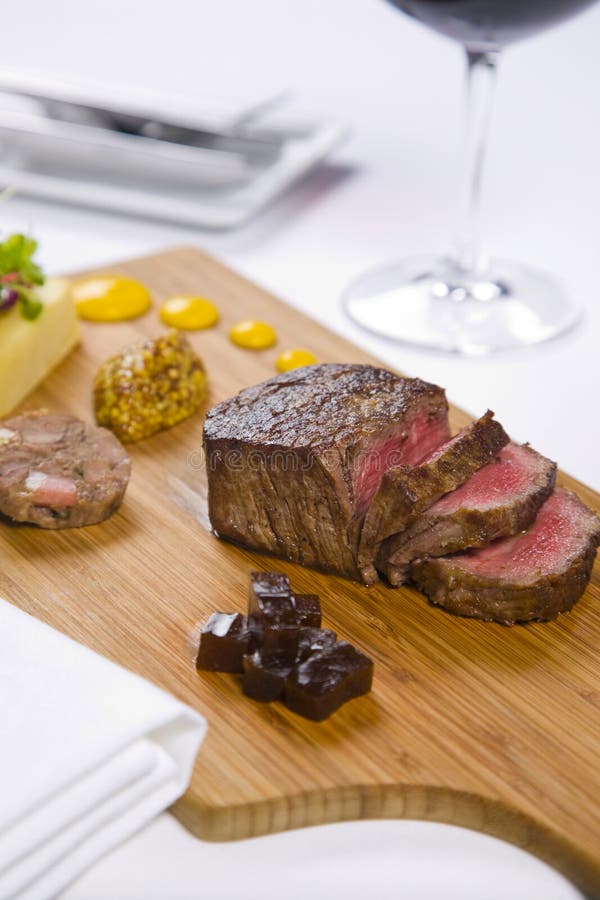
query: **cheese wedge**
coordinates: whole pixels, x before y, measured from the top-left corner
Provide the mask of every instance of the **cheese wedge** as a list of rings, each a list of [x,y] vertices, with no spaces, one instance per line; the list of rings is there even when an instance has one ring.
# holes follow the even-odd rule
[[[22,317],[18,305],[5,312],[0,312],[0,418],[5,417],[26,397],[75,346],[79,338],[78,324],[68,280],[59,278],[49,278],[36,294],[45,307],[36,320],[29,321]]]

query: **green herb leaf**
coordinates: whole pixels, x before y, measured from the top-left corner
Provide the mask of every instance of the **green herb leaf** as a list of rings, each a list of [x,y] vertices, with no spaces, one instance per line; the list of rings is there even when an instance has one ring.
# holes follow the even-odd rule
[[[36,241],[21,234],[13,234],[0,244],[0,280],[6,279],[5,283],[18,292],[21,313],[24,318],[31,321],[37,318],[43,310],[43,304],[37,300],[31,287],[43,284],[45,279],[41,270],[33,260],[37,247]]]
[[[33,256],[38,246],[36,241],[21,234],[13,234],[0,244],[0,277],[5,275],[14,273],[18,275],[21,282],[40,285],[44,283],[44,274],[33,260]]]
[[[31,321],[36,319],[41,313],[43,309],[43,304],[39,301],[21,296],[21,313],[24,318]]]

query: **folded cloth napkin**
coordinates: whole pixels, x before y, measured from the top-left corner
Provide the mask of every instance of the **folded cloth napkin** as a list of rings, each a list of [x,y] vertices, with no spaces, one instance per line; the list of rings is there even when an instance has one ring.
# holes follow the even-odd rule
[[[122,841],[177,799],[187,786],[196,753],[206,731],[203,717],[150,683],[102,657],[0,599],[0,900],[46,900],[55,896],[95,860]]]

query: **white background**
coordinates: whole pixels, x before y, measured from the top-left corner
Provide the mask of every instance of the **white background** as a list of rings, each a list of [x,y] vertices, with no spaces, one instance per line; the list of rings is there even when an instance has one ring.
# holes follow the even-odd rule
[[[109,0],[91,2],[31,0],[2,9],[2,65],[41,70],[82,83],[152,88],[244,102],[289,88],[296,109],[346,121],[354,136],[320,171],[302,182],[252,224],[235,233],[218,235],[16,198],[0,208],[0,231],[27,227],[40,239],[43,264],[54,272],[115,260],[180,243],[200,245],[283,297],[408,372],[445,385],[452,400],[478,415],[490,406],[514,438],[529,441],[577,477],[600,489],[600,476],[596,462],[600,420],[597,411],[600,270],[600,118],[597,107],[600,84],[600,5],[562,27],[509,50],[502,64],[484,196],[487,244],[498,255],[520,258],[554,272],[586,309],[585,322],[576,332],[545,347],[486,361],[469,361],[402,348],[369,337],[344,319],[338,299],[343,286],[360,270],[390,258],[449,246],[454,220],[462,71],[460,50],[376,0]],[[424,898],[455,897],[485,900],[539,896],[551,900],[576,896],[570,886],[536,861],[496,841],[448,827],[409,823],[344,825],[228,847],[199,844],[166,817],[96,868],[69,893],[71,900],[206,897],[210,900],[268,895],[279,853],[297,888],[286,897],[306,896],[312,875],[323,891],[337,872],[353,896]],[[253,858],[260,861],[263,884],[254,894],[248,870]],[[221,889],[212,875],[226,873]]]

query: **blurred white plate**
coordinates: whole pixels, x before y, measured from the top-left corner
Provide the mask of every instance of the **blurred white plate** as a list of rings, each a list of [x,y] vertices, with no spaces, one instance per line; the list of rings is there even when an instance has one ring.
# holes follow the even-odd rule
[[[243,223],[322,160],[347,133],[338,123],[297,120],[271,109],[273,102],[266,100],[248,109],[218,113],[214,108],[184,109],[180,102],[145,96],[118,98],[55,84],[45,84],[34,78],[16,80],[0,73],[0,174],[0,186],[52,200],[216,229],[233,228]],[[144,125],[143,133],[128,133],[132,130]]]

